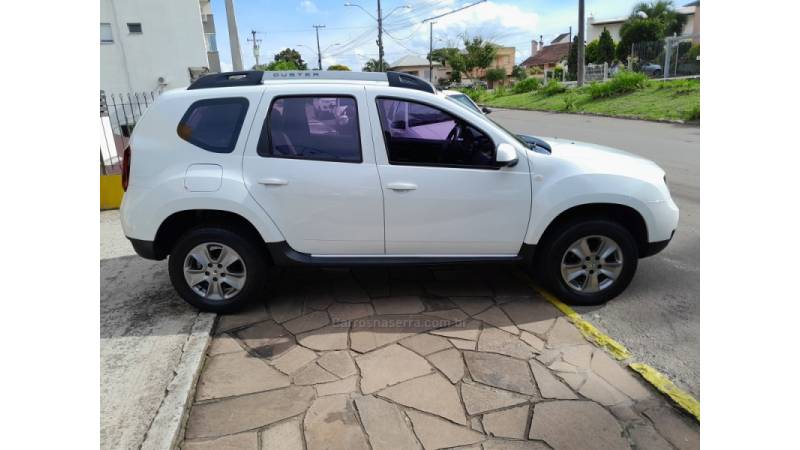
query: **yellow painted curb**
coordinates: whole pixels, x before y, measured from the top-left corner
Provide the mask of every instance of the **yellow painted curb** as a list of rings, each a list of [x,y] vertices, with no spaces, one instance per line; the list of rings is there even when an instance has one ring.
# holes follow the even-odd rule
[[[121,175],[100,175],[100,210],[113,209],[117,209],[120,207],[124,193],[121,182]]]
[[[590,323],[581,317],[581,315],[549,293],[541,289],[535,288],[544,298],[562,312],[580,331],[589,341],[594,343],[598,346],[607,350],[612,356],[618,360],[625,360],[633,356],[627,348],[623,345],[602,332]]]
[[[605,350],[618,360],[623,360],[634,357],[632,353],[624,346],[596,328],[570,307],[545,290],[531,284],[532,288],[539,293],[550,303],[558,309],[579,329],[586,339]],[[630,368],[640,374],[644,379],[658,390],[669,397],[677,405],[700,421],[700,408],[699,401],[690,394],[680,389],[666,376],[647,364],[634,362],[629,364]]]
[[[628,366],[638,373],[658,390],[668,396],[678,405],[686,411],[693,415],[700,422],[700,406],[699,401],[690,394],[680,389],[664,375],[652,367],[643,363],[632,363]]]

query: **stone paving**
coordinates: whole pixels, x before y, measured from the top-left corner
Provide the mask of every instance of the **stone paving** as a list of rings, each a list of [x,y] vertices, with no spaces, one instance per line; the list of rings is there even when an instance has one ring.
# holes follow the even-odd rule
[[[501,265],[437,268],[276,270],[267,300],[239,314],[220,317],[196,390],[181,446],[183,450],[216,449],[270,450],[275,449],[526,449],[699,449],[698,424],[677,411],[633,373],[588,342],[568,320],[530,288],[524,274],[516,268]]]

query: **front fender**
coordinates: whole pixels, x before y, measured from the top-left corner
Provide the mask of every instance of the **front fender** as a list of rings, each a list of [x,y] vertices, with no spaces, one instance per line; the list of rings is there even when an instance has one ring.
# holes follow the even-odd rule
[[[663,201],[658,190],[652,184],[633,178],[607,174],[581,174],[538,185],[534,184],[534,194],[532,200],[532,215],[524,242],[533,245],[537,244],[550,223],[564,211],[577,206],[595,204],[616,204],[630,207],[639,213],[644,220],[648,233],[653,228],[654,218],[647,202],[658,202]]]

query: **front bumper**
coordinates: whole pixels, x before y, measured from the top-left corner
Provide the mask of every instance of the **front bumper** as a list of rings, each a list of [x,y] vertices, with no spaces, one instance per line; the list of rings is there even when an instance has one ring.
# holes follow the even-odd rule
[[[655,242],[650,242],[647,247],[644,251],[639,257],[642,258],[652,256],[660,252],[666,248],[671,241],[673,236],[674,236],[675,230],[673,230],[669,239],[664,240]]]

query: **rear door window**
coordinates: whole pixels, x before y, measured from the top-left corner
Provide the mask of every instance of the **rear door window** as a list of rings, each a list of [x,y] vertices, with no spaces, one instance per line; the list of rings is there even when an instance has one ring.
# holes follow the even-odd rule
[[[205,150],[217,153],[229,153],[234,150],[249,104],[248,100],[240,97],[234,98],[222,98],[202,100],[193,103],[185,113],[178,126],[177,132],[181,138]]]
[[[259,155],[267,157],[358,163],[362,162],[357,106],[355,98],[346,96],[320,95],[322,96],[302,96],[278,97],[273,100],[262,130],[257,149]]]

